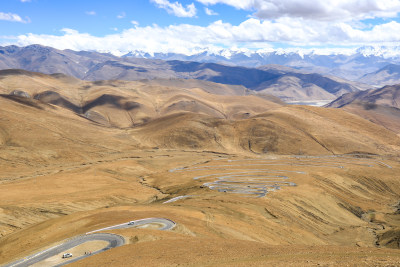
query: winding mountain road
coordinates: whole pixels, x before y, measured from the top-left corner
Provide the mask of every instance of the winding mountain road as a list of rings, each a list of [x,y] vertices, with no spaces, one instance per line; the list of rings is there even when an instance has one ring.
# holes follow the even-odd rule
[[[169,230],[175,227],[176,223],[170,220],[162,218],[146,218],[104,228],[89,232],[84,235],[78,236],[67,240],[58,245],[32,255],[25,258],[3,266],[6,267],[24,267],[32,265],[58,255],[63,252],[67,253],[68,250],[88,242],[95,241],[104,241],[108,243],[105,247],[89,254],[74,256],[71,258],[66,259],[61,263],[52,266],[62,266],[85,258],[125,244],[125,241],[123,237],[115,234],[103,233],[94,233],[100,231],[131,228],[142,228],[148,225],[155,224],[159,226],[158,230]]]
[[[307,174],[302,170],[284,170],[280,168],[275,170],[270,168],[277,166],[301,168],[331,168],[344,169],[349,166],[363,167],[367,168],[380,166],[381,167],[392,168],[391,166],[379,160],[367,158],[361,158],[362,154],[349,155],[309,156],[295,156],[291,158],[281,159],[265,159],[261,158],[253,159],[232,159],[226,158],[206,161],[212,165],[205,165],[180,167],[169,170],[171,172],[211,172],[213,173],[193,177],[194,180],[214,179],[214,181],[204,183],[201,187],[207,187],[212,190],[225,193],[233,193],[256,197],[264,197],[269,192],[275,191],[280,189],[284,186],[296,186],[296,184],[287,180],[294,174]],[[218,162],[218,164],[212,164],[214,162]]]

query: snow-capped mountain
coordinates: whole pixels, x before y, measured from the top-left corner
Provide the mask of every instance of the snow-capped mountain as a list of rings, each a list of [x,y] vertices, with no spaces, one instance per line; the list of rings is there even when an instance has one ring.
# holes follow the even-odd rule
[[[264,50],[252,51],[245,49],[239,49],[231,50],[227,49],[213,50],[205,50],[195,54],[189,55],[170,53],[149,53],[142,51],[131,51],[122,57],[127,57],[168,60],[176,60],[193,61],[207,63],[215,63],[251,67],[258,67],[269,64],[277,64],[303,70],[310,72],[332,75],[351,80],[357,80],[366,74],[374,72],[384,67],[389,64],[400,64],[400,46],[365,46],[360,48],[348,49],[294,49]]]
[[[244,53],[247,51],[232,51],[230,55],[226,50],[224,54],[217,54],[206,51],[190,57],[190,61],[152,59],[157,58],[168,59],[186,57],[182,55],[133,52],[122,58],[115,55],[89,51],[58,50],[54,48],[37,45],[22,47],[12,46],[0,47],[0,69],[20,69],[48,74],[61,73],[81,79],[93,81],[110,80],[132,80],[155,79],[167,80],[194,79],[230,85],[241,86],[259,94],[271,94],[287,101],[297,101],[332,100],[345,93],[371,89],[368,85],[314,73],[309,73],[280,65],[266,65],[255,68],[249,68],[241,66],[230,66],[226,64],[207,63],[195,62],[196,61],[210,61],[215,60],[228,62],[233,59],[237,62],[261,61],[268,54]],[[270,57],[275,57],[276,61],[291,58],[292,62],[296,61],[301,62],[301,55],[297,54],[280,55],[274,52]]]

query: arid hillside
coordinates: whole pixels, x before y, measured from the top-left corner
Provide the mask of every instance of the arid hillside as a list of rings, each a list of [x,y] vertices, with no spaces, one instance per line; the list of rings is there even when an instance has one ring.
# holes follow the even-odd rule
[[[395,132],[395,133],[400,134],[400,85],[394,85],[392,86],[386,86],[378,89],[365,91],[356,93],[345,94],[326,106],[330,107],[340,108],[349,112],[355,114]]]
[[[360,102],[370,104],[369,108],[372,109],[374,108],[374,105],[380,105],[390,107],[400,108],[400,85],[394,85],[392,86],[385,86],[381,88],[373,90],[369,90],[355,93],[346,94],[340,97],[328,105],[330,107],[342,107],[350,104],[356,102]]]
[[[307,72],[277,65],[269,65],[256,68],[228,64],[228,65],[213,63],[189,61],[152,59],[129,57],[119,57],[109,54],[85,51],[60,50],[50,47],[38,45],[31,45],[24,47],[10,46],[0,47],[0,69],[21,69],[49,74],[60,73],[88,81],[109,80],[124,80],[133,81],[145,79],[195,79],[231,85],[243,86],[251,90],[271,94],[286,101],[314,100],[333,100],[343,94],[372,88],[370,85],[342,79],[336,77]]]
[[[297,106],[285,106],[274,97],[267,96],[247,95],[243,88],[192,80],[162,81],[164,80],[131,82],[125,81],[103,81],[87,82],[60,74],[48,75],[17,70],[0,71],[0,91],[11,108],[12,102],[22,110],[33,106],[46,107],[45,112],[53,121],[58,119],[52,110],[63,116],[67,115],[87,124],[102,126],[109,132],[112,128],[125,129],[124,134],[128,134],[138,144],[149,147],[172,148],[206,149],[235,152],[245,151],[260,154],[270,153],[285,154],[318,154],[325,153],[336,154],[362,152],[380,154],[394,154],[400,141],[395,134],[379,126],[340,110]],[[35,116],[31,110],[25,110],[26,117]],[[27,121],[24,125],[31,123]]]
[[[396,153],[400,141],[394,133],[359,117],[340,110],[297,106],[286,106],[246,119],[231,121],[199,114],[176,114],[158,119],[131,130],[132,135],[140,139],[142,144],[166,148],[173,148],[180,147],[194,149],[206,149],[235,152],[248,151],[258,154],[274,153],[279,154],[324,154],[361,153],[388,154]]]
[[[379,86],[392,85],[399,84],[400,80],[400,66],[395,64],[389,64],[374,72],[366,74],[359,79],[357,79],[361,82],[366,83],[372,85]]]
[[[399,179],[400,138],[395,132],[341,109],[285,105],[275,98],[267,95],[248,95],[243,88],[193,80],[111,81],[83,81],[60,74],[48,75],[17,70],[0,72],[0,265],[24,259],[29,256],[95,230],[146,218],[165,218],[176,223],[172,229],[160,232],[160,224],[155,223],[101,231],[116,234],[124,240],[123,245],[76,262],[71,266],[121,266],[144,265],[148,266],[183,265],[253,266],[339,265],[343,264],[380,266],[400,264],[399,243],[400,226],[399,211],[400,188]],[[87,251],[102,248],[103,242],[92,243],[57,252],[54,257],[40,261],[34,266],[52,266],[65,262],[61,254],[73,251],[73,259],[86,255]]]
[[[192,80],[187,81],[187,87],[185,80],[167,81],[158,80],[154,81],[147,80],[134,82],[124,81],[99,81],[91,82],[83,81],[61,74],[47,75],[19,70],[0,71],[0,93],[9,94],[38,100],[68,109],[79,115],[103,125],[122,128],[134,126],[159,117],[179,112],[191,112],[208,115],[213,117],[230,119],[235,118],[247,117],[264,112],[272,108],[280,107],[283,103],[274,97],[265,95],[259,97],[249,95],[243,87],[224,85],[201,81],[197,82]],[[175,82],[177,86],[173,87]]]

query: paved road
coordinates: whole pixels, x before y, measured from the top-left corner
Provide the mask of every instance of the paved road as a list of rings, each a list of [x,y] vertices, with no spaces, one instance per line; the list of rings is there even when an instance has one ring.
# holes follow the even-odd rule
[[[212,165],[187,168],[174,171],[202,171],[207,170],[211,171],[224,170],[234,171],[236,172],[216,173],[194,177],[195,180],[201,180],[207,178],[213,178],[217,181],[205,183],[202,186],[219,192],[241,194],[242,195],[246,195],[258,198],[266,196],[270,192],[279,190],[284,186],[296,186],[294,182],[285,181],[290,178],[286,175],[293,174],[307,174],[303,171],[283,170],[261,169],[246,169],[246,166],[282,165],[280,164],[228,164],[226,165]],[[233,162],[233,160],[228,160],[228,162]],[[265,162],[262,159],[261,162]],[[298,167],[300,164],[296,164]]]
[[[194,177],[193,180],[202,180],[208,178],[216,179],[216,181],[205,183],[201,186],[220,192],[229,193],[234,193],[259,197],[263,197],[269,192],[279,190],[283,186],[296,186],[296,183],[285,181],[290,174],[307,174],[303,171],[283,170],[273,170],[269,167],[276,166],[294,166],[299,168],[304,167],[334,168],[343,169],[348,165],[354,165],[364,167],[368,167],[381,166],[391,168],[391,166],[383,162],[374,159],[353,157],[349,156],[340,156],[333,155],[329,156],[295,156],[291,158],[278,160],[274,159],[232,159],[226,158],[222,159],[218,159],[218,165],[206,165],[181,167],[169,170],[172,172],[194,172],[209,171],[214,173]],[[230,172],[221,173],[217,173],[222,170]],[[263,166],[267,169],[262,169],[257,166]]]
[[[57,255],[72,248],[87,242],[92,241],[104,241],[108,242],[108,245],[102,249],[91,253],[92,255],[100,253],[109,249],[123,245],[125,243],[124,238],[118,235],[102,233],[103,234],[93,234],[81,236],[76,237],[63,243],[59,245],[38,253],[4,266],[7,267],[16,267],[29,266],[42,261],[46,259]],[[73,258],[65,259],[65,262],[55,266],[60,266],[74,262],[82,259],[91,255],[84,255],[82,256]]]
[[[177,201],[181,199],[183,199],[191,197],[191,195],[183,195],[185,196],[181,196],[175,197],[164,202],[162,203],[164,204],[171,203]]]
[[[92,241],[104,241],[109,242],[107,246],[99,250],[94,252],[90,255],[84,255],[77,257],[68,258],[62,263],[54,266],[62,266],[105,251],[109,249],[123,245],[125,242],[124,238],[118,235],[105,233],[94,233],[101,231],[139,227],[149,224],[158,224],[163,226],[157,230],[169,230],[176,226],[174,221],[162,218],[145,218],[147,219],[135,220],[133,224],[128,224],[129,222],[100,229],[90,232],[85,235],[75,237],[66,241],[59,245],[50,248],[40,252],[4,266],[5,267],[23,267],[32,265],[59,254],[79,245]]]
[[[162,227],[157,230],[169,230],[175,227],[176,223],[168,219],[162,218],[147,218],[145,219],[135,220],[133,225],[129,225],[128,222],[121,224],[108,227],[89,232],[85,234],[89,234],[101,231],[110,230],[120,229],[133,228],[133,227],[138,228],[141,226],[148,224],[158,224],[163,225]]]
[[[234,174],[230,175],[218,175],[215,177],[217,181],[202,184],[212,190],[216,190],[220,192],[229,193],[234,193],[248,195],[252,195],[255,197],[263,197],[269,192],[279,190],[283,186],[296,186],[295,183],[286,181],[289,177],[281,175],[267,175],[255,174],[239,175]]]

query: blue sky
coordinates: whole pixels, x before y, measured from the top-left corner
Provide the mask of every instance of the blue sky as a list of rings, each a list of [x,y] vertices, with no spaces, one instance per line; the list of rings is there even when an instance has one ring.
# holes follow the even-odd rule
[[[180,17],[169,14],[165,9],[157,7],[156,3],[146,0],[117,0],[113,1],[101,0],[93,1],[71,0],[33,0],[26,2],[22,2],[19,0],[3,0],[0,8],[0,12],[18,14],[22,19],[30,21],[29,23],[17,23],[4,20],[0,20],[1,30],[1,35],[16,35],[29,33],[44,34],[61,34],[59,29],[66,28],[70,28],[95,35],[100,36],[112,33],[116,28],[120,30],[132,27],[131,21],[136,21],[141,26],[147,26],[155,24],[163,26],[182,24],[191,24],[205,26],[216,20],[216,18],[236,24],[242,22],[250,13],[244,10],[239,10],[233,7],[219,4],[213,7],[212,10],[218,13],[218,16],[210,16],[206,14],[204,9],[200,7],[207,7],[198,2],[196,6],[198,10],[194,17]],[[184,6],[189,5],[194,2],[185,0],[187,1],[178,1]]]
[[[63,49],[108,51],[119,54],[134,50],[140,50],[148,52],[174,52],[190,54],[205,50],[216,51],[223,48],[246,51],[259,50],[267,51],[285,48],[344,50],[366,45],[375,45],[398,46],[400,42],[400,24],[399,20],[400,0],[327,0],[323,1],[309,0],[150,0],[81,1],[76,0],[2,0],[0,7],[0,45],[16,44],[21,46],[37,43]]]

